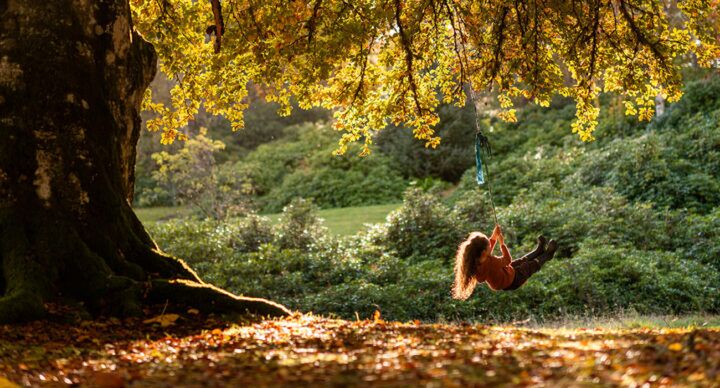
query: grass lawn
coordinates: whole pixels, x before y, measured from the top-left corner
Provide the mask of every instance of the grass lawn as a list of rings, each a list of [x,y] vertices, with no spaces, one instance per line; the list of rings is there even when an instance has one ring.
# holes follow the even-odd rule
[[[402,205],[401,204],[391,204],[341,208],[325,209],[319,211],[318,216],[324,220],[324,225],[329,229],[331,233],[342,236],[354,234],[363,229],[364,225],[370,223],[377,223],[384,222],[388,214]],[[281,214],[277,213],[267,215],[274,223],[278,221]]]
[[[152,207],[136,208],[134,209],[136,214],[142,223],[146,224],[164,221],[184,216],[191,214],[192,208],[179,206],[180,207]]]
[[[379,223],[384,221],[387,214],[401,206],[401,203],[393,204],[328,209],[320,210],[317,215],[324,220],[324,225],[334,234],[342,236],[354,234],[363,229],[364,225],[368,223]],[[165,221],[174,218],[189,215],[192,210],[187,207],[154,207],[150,208],[137,208],[135,211],[141,221],[146,224]],[[279,221],[280,213],[263,215],[275,222]]]
[[[524,327],[539,329],[551,329],[555,330],[564,329],[601,328],[609,330],[615,330],[653,328],[654,329],[665,328],[669,329],[686,328],[711,328],[720,329],[720,316],[716,315],[694,314],[682,315],[678,316],[672,315],[658,315],[638,314],[636,313],[626,314],[619,313],[616,315],[601,317],[561,317],[556,320],[552,320],[543,322],[520,322]]]

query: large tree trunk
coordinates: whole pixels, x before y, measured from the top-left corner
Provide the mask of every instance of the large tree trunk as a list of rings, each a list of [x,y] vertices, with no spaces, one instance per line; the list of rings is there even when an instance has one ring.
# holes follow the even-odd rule
[[[263,300],[239,298],[202,283],[194,272],[181,261],[160,252],[131,209],[129,200],[133,192],[135,149],[141,126],[138,110],[144,91],[155,74],[156,59],[152,46],[132,31],[128,0],[0,0],[0,236],[0,323],[43,317],[45,302],[58,297],[80,301],[91,310],[122,315],[139,314],[142,302],[177,301],[211,311],[232,311],[279,315],[289,313],[284,307]]]

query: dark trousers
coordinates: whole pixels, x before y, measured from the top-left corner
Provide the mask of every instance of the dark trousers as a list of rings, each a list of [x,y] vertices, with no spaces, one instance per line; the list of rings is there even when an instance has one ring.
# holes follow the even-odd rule
[[[513,282],[506,288],[503,290],[510,291],[515,290],[522,286],[533,274],[540,270],[543,265],[554,256],[554,252],[544,252],[542,253],[537,249],[532,252],[518,259],[511,262],[511,265],[515,271],[515,276]]]

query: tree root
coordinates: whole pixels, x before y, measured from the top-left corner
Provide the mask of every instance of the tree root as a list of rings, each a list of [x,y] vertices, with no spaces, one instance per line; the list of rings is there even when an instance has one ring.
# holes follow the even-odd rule
[[[142,288],[139,283],[129,278],[118,276],[110,276],[107,280],[105,289],[101,291],[98,299],[99,303],[96,309],[113,316],[123,317],[134,316],[142,316],[141,300],[142,296]]]
[[[169,302],[172,309],[174,305],[196,309],[209,313],[232,314],[251,314],[276,317],[291,315],[290,311],[281,305],[263,299],[239,297],[203,282],[184,261],[161,252],[152,241],[145,241],[142,229],[122,228],[125,233],[109,238],[79,230],[74,225],[61,223],[50,225],[34,222],[31,227],[24,227],[14,221],[0,222],[0,286],[0,324],[33,320],[45,316],[45,302],[63,299],[78,301],[90,313],[122,317],[142,315],[144,304],[163,304]]]
[[[190,268],[184,261],[155,249],[145,247],[142,254],[138,255],[142,260],[142,266],[146,271],[157,275],[157,277],[169,279],[183,279],[199,283],[203,283],[195,271]]]
[[[49,276],[53,271],[46,268],[40,263],[33,261],[30,252],[30,244],[22,229],[16,226],[0,223],[0,265],[2,269],[1,273],[3,277],[0,301],[0,324],[27,321],[43,318],[46,312],[43,301],[45,296],[49,294]],[[0,220],[7,214],[0,212]]]
[[[256,298],[240,297],[213,286],[185,280],[166,280],[158,279],[150,282],[150,286],[147,293],[147,297],[150,302],[159,304],[171,301],[194,307],[206,313],[238,313],[255,314],[264,316],[281,317],[291,315],[291,311],[279,304],[264,299]]]
[[[35,320],[43,318],[46,313],[42,298],[38,295],[25,291],[17,291],[0,298],[0,324],[14,323]]]

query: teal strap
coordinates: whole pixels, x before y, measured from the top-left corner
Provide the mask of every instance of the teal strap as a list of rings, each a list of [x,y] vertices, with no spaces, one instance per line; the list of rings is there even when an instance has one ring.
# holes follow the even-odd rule
[[[483,171],[482,158],[482,148],[480,136],[479,134],[476,134],[475,144],[476,172],[476,181],[478,185],[482,185],[485,183],[485,179]]]

